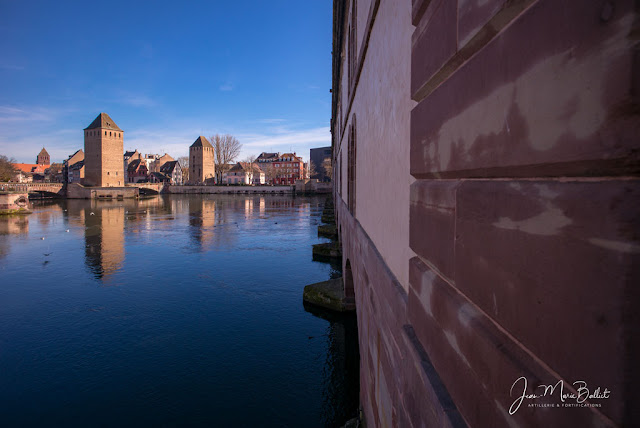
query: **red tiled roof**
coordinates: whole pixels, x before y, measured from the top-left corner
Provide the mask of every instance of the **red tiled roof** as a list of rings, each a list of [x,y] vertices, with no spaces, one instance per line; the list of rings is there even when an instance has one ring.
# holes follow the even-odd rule
[[[44,171],[49,167],[45,165],[33,164],[15,163],[14,166],[21,171],[27,173],[44,173]]]

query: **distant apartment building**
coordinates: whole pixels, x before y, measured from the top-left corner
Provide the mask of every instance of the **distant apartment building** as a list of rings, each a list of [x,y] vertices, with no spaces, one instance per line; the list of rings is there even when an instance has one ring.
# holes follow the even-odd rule
[[[269,163],[274,161],[278,159],[280,155],[280,153],[279,152],[271,153],[266,152],[262,152],[256,159],[256,162],[260,164]]]
[[[128,167],[131,162],[135,160],[140,160],[142,159],[142,155],[136,150],[132,151],[128,151],[124,153],[123,160],[123,166],[125,174],[125,182],[129,182],[128,177]]]
[[[315,170],[315,174],[310,175],[309,178],[313,179],[317,179],[320,181],[330,181],[330,177],[327,170],[327,164],[331,164],[332,155],[331,146],[315,148],[310,149],[310,161],[313,165]]]
[[[294,185],[296,180],[304,178],[304,163],[302,158],[298,157],[295,152],[293,153],[286,153],[281,155],[272,162],[273,168],[273,184],[286,185]]]
[[[265,184],[265,174],[256,163],[239,162],[231,168],[226,174],[225,184],[239,184],[252,185],[250,184],[258,185]]]
[[[144,182],[148,181],[149,177],[149,171],[146,162],[142,159],[136,159],[129,163],[127,169],[127,179],[129,183],[135,183]]]
[[[199,136],[189,148],[189,181],[194,184],[213,184],[215,177],[214,148],[208,140],[203,136]]]
[[[108,187],[119,186],[124,186],[125,182],[124,171],[122,159],[123,153],[123,135],[124,133],[106,113],[100,113],[96,118],[84,131],[85,173],[83,184],[90,186]]]
[[[84,176],[85,169],[84,168],[84,153],[82,149],[79,149],[65,160],[63,162],[63,171],[64,179],[66,183],[80,183]]]
[[[179,185],[183,184],[183,177],[182,168],[179,161],[172,160],[166,162],[162,165],[158,174],[160,174],[163,182],[166,182],[175,185]]]
[[[155,155],[157,156],[155,160],[151,163],[150,167],[150,171],[153,172],[160,172],[162,167],[168,162],[171,162],[176,160],[169,155],[165,153],[165,154],[161,156]]]
[[[84,178],[85,169],[84,164],[84,160],[81,160],[68,167],[67,172],[67,183],[81,183]]]

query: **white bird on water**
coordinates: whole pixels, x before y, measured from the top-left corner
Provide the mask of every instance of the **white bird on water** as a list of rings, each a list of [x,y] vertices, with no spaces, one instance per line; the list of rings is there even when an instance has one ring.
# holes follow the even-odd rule
[[[45,240],[45,237],[41,237],[41,240]]]

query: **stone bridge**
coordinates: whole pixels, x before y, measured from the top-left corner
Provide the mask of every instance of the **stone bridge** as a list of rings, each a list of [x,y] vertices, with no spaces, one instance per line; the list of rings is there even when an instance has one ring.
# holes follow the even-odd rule
[[[140,195],[155,195],[161,193],[164,187],[164,183],[129,183],[125,186],[130,187],[135,187],[139,188]]]
[[[65,189],[63,183],[0,183],[0,191],[6,191],[27,193],[32,197],[65,197]]]

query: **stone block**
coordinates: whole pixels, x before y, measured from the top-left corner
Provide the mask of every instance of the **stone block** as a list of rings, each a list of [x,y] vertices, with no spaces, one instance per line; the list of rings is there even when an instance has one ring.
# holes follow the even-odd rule
[[[525,403],[513,414],[508,413],[519,393],[512,394],[511,387],[517,379],[523,376],[527,381],[529,391],[533,393],[537,386],[554,384],[559,381],[544,365],[512,339],[485,314],[417,258],[410,260],[410,286],[408,310],[410,324],[414,326],[416,336],[424,348],[430,360],[465,421],[471,426],[503,427],[518,426],[613,426],[598,411],[591,408],[545,409],[530,407]],[[555,396],[538,402],[550,403],[561,402],[557,392]]]
[[[411,57],[411,93],[413,94],[424,84],[455,54],[457,47],[457,11],[456,2],[447,0],[432,0],[426,8],[426,12],[418,24],[413,36],[413,47]]]
[[[561,376],[572,381],[580,379],[623,394],[631,378],[627,377],[631,370],[630,353],[622,351],[631,347],[634,334],[624,330],[632,318],[633,302],[638,302],[637,281],[637,267],[640,262],[640,218],[636,215],[640,203],[640,180],[608,180],[604,181],[466,181],[457,189],[455,263],[455,284],[458,289]],[[603,411],[615,420],[621,420],[621,400],[610,400],[602,404]]]
[[[458,0],[458,50],[466,45],[477,33],[502,7],[507,0],[487,0],[483,1],[473,0]]]
[[[444,275],[449,278],[453,278],[454,262],[455,216],[455,208],[456,190],[461,182],[454,180],[418,180],[411,185],[410,228],[410,247],[417,254],[428,261]]]
[[[631,2],[617,2],[613,16],[606,22],[601,19],[603,3],[568,0],[563,2],[540,0],[513,18],[512,22],[458,68],[413,109],[411,115],[411,174],[418,178],[507,177],[570,175],[608,175],[614,171],[616,175],[638,172],[638,164],[634,154],[640,129],[637,110],[632,101],[632,64],[634,53],[628,37],[633,28],[634,15]],[[424,55],[421,44],[415,43],[413,72],[426,68],[418,62]],[[422,82],[425,74],[411,77]],[[572,16],[571,25],[567,25],[567,16]]]

